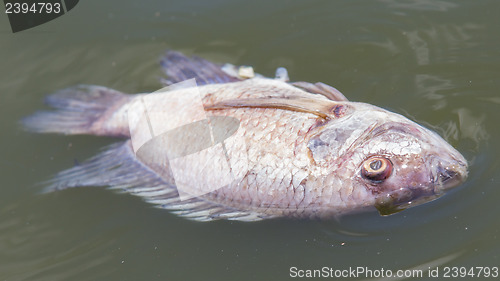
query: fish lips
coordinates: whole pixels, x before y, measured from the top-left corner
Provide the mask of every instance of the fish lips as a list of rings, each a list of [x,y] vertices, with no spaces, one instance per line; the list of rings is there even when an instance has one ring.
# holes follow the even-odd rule
[[[448,160],[435,157],[431,160],[430,168],[431,172],[430,175],[429,184],[425,186],[407,186],[381,194],[376,199],[375,206],[381,215],[385,216],[393,214],[414,206],[430,202],[442,196],[444,192],[464,182],[467,177],[467,162],[463,158],[459,160],[454,159]]]
[[[434,157],[431,163],[432,178],[431,179],[432,183],[437,187],[439,187],[443,190],[446,190],[456,186],[463,182],[467,178],[468,174],[467,169],[468,168],[466,160],[462,157],[459,159],[445,159]]]

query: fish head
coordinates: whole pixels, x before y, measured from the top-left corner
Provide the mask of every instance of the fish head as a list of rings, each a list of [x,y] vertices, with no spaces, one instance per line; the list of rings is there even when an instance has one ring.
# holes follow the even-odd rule
[[[360,155],[361,160],[356,170],[355,180],[375,196],[376,207],[382,215],[388,215],[405,209],[409,207],[431,201],[441,196],[446,190],[456,186],[465,180],[467,176],[467,162],[460,153],[435,133],[410,123],[388,122],[374,129],[376,136],[368,140],[363,144],[370,148]]]
[[[328,151],[333,155],[330,164],[339,167],[335,170],[343,178],[342,182],[352,184],[352,194],[357,194],[357,205],[374,205],[379,211],[381,215],[387,215],[395,213],[410,207],[431,201],[441,196],[445,191],[462,183],[467,178],[467,161],[460,153],[436,133],[417,124],[402,116],[371,105],[361,104],[355,104],[351,115],[338,122],[332,122],[331,127],[323,132],[319,138],[323,137],[322,143],[333,144],[337,151]]]

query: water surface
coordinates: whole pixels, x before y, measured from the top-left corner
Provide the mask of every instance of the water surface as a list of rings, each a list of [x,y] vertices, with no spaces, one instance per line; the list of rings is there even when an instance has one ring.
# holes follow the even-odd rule
[[[337,269],[361,266],[373,269],[424,269],[440,267],[500,266],[499,182],[500,136],[498,121],[500,117],[500,26],[498,1],[174,1],[80,1],[71,12],[50,23],[12,35],[5,15],[0,22],[0,130],[0,173],[2,180],[0,192],[0,280],[289,280],[290,268],[316,269],[326,266]],[[381,217],[375,212],[347,216],[338,221],[311,221],[273,220],[254,223],[228,222],[199,223],[186,220],[152,207],[135,197],[98,188],[85,188],[40,195],[41,183],[53,174],[93,155],[116,139],[84,136],[35,135],[22,131],[18,122],[20,118],[44,107],[42,97],[56,90],[81,83],[103,85],[128,93],[149,92],[160,88],[161,73],[157,59],[166,48],[202,56],[217,62],[252,65],[256,71],[271,77],[278,66],[287,67],[292,80],[319,81],[335,86],[351,100],[371,103],[402,114],[439,132],[468,159],[471,168],[468,181],[436,201],[387,217]]]

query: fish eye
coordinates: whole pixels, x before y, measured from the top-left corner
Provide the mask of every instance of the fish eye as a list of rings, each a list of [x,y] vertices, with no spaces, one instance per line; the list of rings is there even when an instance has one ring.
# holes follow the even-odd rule
[[[369,180],[373,182],[380,182],[386,179],[391,175],[393,168],[392,162],[389,159],[381,157],[372,157],[366,160],[365,160],[362,166],[361,173],[364,178]]]

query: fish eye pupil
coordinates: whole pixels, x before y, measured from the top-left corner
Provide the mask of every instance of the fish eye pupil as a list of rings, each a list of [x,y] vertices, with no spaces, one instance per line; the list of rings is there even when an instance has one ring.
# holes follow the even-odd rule
[[[389,159],[380,157],[373,157],[364,161],[361,167],[361,176],[366,179],[372,182],[377,184],[382,182],[386,179],[391,176],[393,168],[392,162]]]
[[[375,171],[379,170],[382,166],[382,164],[381,160],[377,159],[377,160],[371,162],[370,164],[370,168]]]

